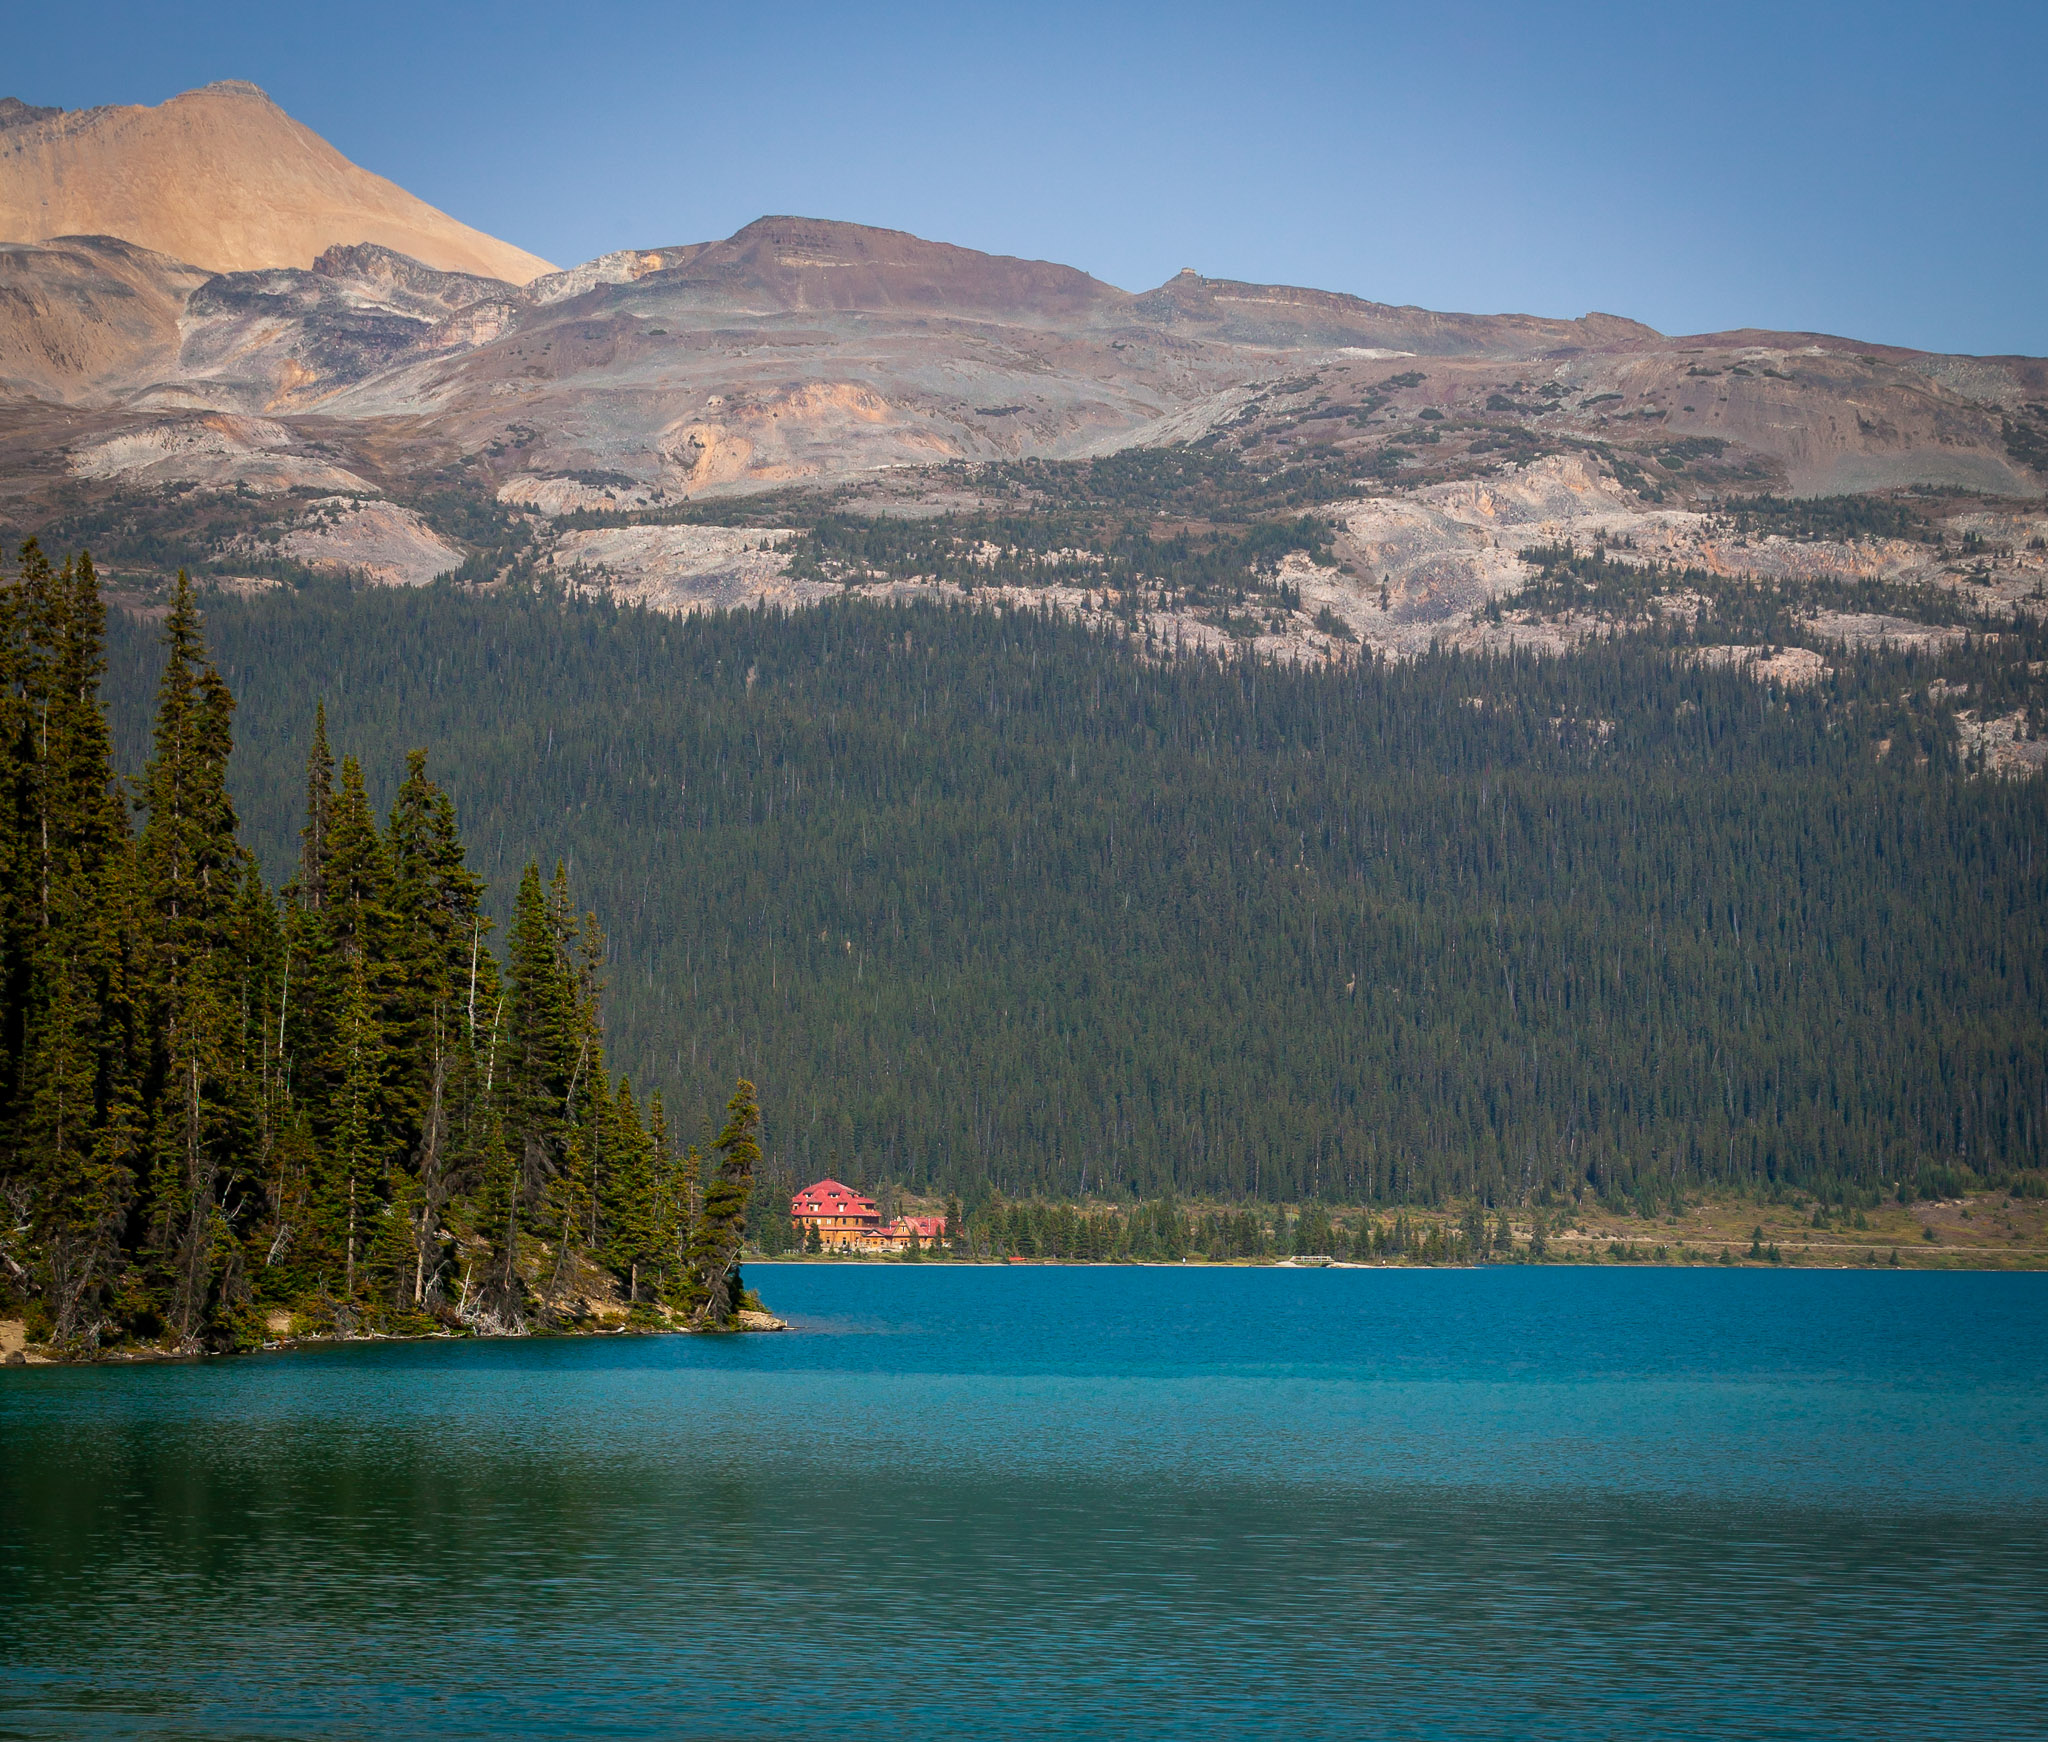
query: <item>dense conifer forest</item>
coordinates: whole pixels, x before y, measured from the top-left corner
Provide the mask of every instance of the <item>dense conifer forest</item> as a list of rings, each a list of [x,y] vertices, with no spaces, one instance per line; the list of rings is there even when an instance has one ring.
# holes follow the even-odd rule
[[[1182,1262],[1192,1258],[1228,1262],[1313,1255],[1338,1261],[1470,1264],[1514,1258],[1542,1260],[1548,1249],[1548,1229],[1542,1211],[1534,1213],[1528,1240],[1518,1243],[1505,1211],[1490,1216],[1476,1203],[1468,1203],[1460,1218],[1356,1212],[1337,1222],[1321,1204],[1306,1204],[1292,1218],[1283,1207],[1270,1215],[1253,1208],[1203,1210],[1178,1203],[1169,1196],[1128,1206],[1086,1209],[1060,1203],[988,1201],[964,1216],[956,1200],[949,1205],[952,1257],[1041,1259],[1074,1262]],[[914,1246],[904,1256],[913,1262],[925,1258]]]
[[[243,704],[235,792],[266,865],[296,851],[303,747],[321,696],[334,729],[388,783],[418,742],[461,807],[479,869],[509,889],[525,856],[563,860],[610,930],[582,973],[607,972],[609,1055],[676,1105],[714,1105],[736,1074],[759,1083],[771,1108],[762,1180],[775,1193],[822,1174],[966,1203],[1190,1197],[1216,1203],[1538,1205],[1584,1194],[1650,1205],[1693,1191],[1796,1185],[1837,1203],[1924,1183],[2036,1174],[2048,1139],[2048,786],[1979,777],[1960,756],[1942,681],[2002,684],[2009,657],[1974,638],[1939,653],[1845,652],[1821,685],[1786,691],[1648,638],[1620,637],[1564,659],[1443,657],[1315,670],[1178,658],[1050,617],[923,604],[663,618],[527,593],[481,595],[444,586],[407,593],[308,587],[209,605],[209,637]],[[108,691],[124,756],[141,755],[157,660],[155,625],[116,621]]]
[[[469,868],[453,805],[417,747],[395,755],[396,789],[380,815],[353,756],[335,764],[321,713],[305,716],[304,808],[279,890],[244,843],[229,778],[236,701],[210,654],[183,574],[162,621],[127,625],[124,658],[155,667],[154,700],[133,783],[119,781],[103,698],[105,612],[90,559],[53,566],[32,543],[0,598],[0,1308],[25,1309],[32,1337],[75,1351],[120,1341],[185,1351],[249,1345],[281,1331],[500,1331],[584,1320],[596,1294],[651,1322],[730,1323],[744,1296],[737,1263],[760,1116],[751,1085],[741,1082],[715,1139],[679,1146],[661,1099],[608,1074],[600,1003],[608,949],[594,917],[576,912],[565,871],[546,881],[531,860],[516,877],[501,967],[481,879]]]

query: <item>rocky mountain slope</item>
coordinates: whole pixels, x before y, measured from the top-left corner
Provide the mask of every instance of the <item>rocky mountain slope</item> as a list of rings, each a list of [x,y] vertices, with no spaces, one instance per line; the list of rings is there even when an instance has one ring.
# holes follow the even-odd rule
[[[215,273],[305,266],[335,243],[374,242],[446,271],[477,273],[522,282],[552,270],[547,262],[457,222],[392,183],[356,166],[248,83],[231,79],[180,95],[156,107],[129,105],[65,112],[11,100],[0,104],[0,239],[27,243],[60,236],[111,235]]]
[[[13,397],[129,420],[195,411],[321,417],[409,428],[425,451],[488,455],[493,475],[615,472],[674,499],[941,463],[1079,456],[1191,440],[1260,418],[1276,387],[1313,371],[1336,403],[1373,411],[1317,433],[1350,446],[1408,416],[1426,438],[1433,418],[1514,417],[1540,433],[1632,446],[1714,441],[1775,486],[1819,493],[1931,483],[2031,495],[2048,460],[2048,366],[2035,359],[1969,359],[1866,347],[1825,336],[1739,333],[1670,340],[1610,316],[1568,321],[1430,314],[1326,294],[1180,277],[1158,291],[1133,296],[1066,268],[993,257],[851,225],[764,219],[723,242],[620,254],[521,286],[479,274],[440,272],[374,243],[328,247],[309,267],[203,275],[171,258],[92,238],[8,248],[0,330],[0,379]],[[1381,386],[1419,373],[1427,392]]]
[[[249,88],[231,85],[144,109],[65,116],[0,103],[0,212],[61,157],[170,129],[236,169],[169,187],[103,175],[89,234],[0,247],[0,523],[83,542],[137,584],[176,561],[249,586],[324,570],[395,584],[539,574],[672,610],[931,587],[1100,615],[1151,642],[1322,658],[1530,644],[1553,648],[1713,602],[1757,631],[1763,619],[1722,588],[1738,582],[1804,591],[1764,628],[1804,625],[1809,678],[1835,647],[2038,619],[2048,572],[2048,361],[1935,355],[1820,335],[1746,331],[1672,338],[1622,318],[1450,314],[1184,273],[1136,294],[1066,266],[979,253],[892,231],[800,217],[765,217],[720,241],[622,251],[555,273],[364,176]],[[262,239],[223,212],[273,162],[281,229]],[[1847,496],[1867,505],[1816,519],[1793,501]],[[1757,642],[1756,670],[1783,676],[1771,642]]]
[[[182,319],[189,297],[212,277],[208,272],[111,236],[81,236],[38,245],[0,242],[0,384],[22,399],[59,403],[107,401],[131,392],[138,383],[174,376],[179,367]]]

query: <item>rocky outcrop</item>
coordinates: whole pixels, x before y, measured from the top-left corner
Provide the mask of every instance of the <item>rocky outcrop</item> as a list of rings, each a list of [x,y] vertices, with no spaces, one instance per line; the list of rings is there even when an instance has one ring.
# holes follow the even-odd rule
[[[362,478],[320,456],[295,451],[296,437],[286,426],[270,420],[215,413],[171,417],[77,444],[67,456],[71,474],[82,479],[113,480],[149,488],[188,483],[221,490],[245,489],[260,495],[302,490],[368,495],[375,493]]]
[[[63,114],[61,107],[30,105],[17,98],[0,96],[0,130],[55,119]]]
[[[334,496],[309,503],[305,514],[270,546],[251,543],[247,555],[275,554],[299,563],[317,573],[358,576],[377,585],[422,586],[461,565],[463,552],[436,533],[417,512],[386,501]]]
[[[788,558],[777,548],[789,535],[785,532],[687,525],[683,526],[629,526],[564,533],[549,551],[548,566],[555,578],[576,589],[678,616],[706,608],[727,609],[765,605],[788,607],[814,603],[839,591],[835,586],[787,578]]]
[[[168,257],[110,236],[68,236],[43,246],[0,244],[0,393],[73,403],[105,402],[178,372],[182,316],[189,298],[209,275]]]

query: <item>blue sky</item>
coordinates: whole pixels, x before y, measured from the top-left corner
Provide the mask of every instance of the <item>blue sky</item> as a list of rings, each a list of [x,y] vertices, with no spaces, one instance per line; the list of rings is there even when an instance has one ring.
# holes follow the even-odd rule
[[[1065,5],[561,4],[192,4],[81,0],[35,8],[9,5],[0,93],[70,107],[161,99],[217,77],[248,77],[353,158],[463,219],[566,265],[606,250],[719,237],[768,211],[853,219],[998,252],[1057,259],[1136,290],[1189,265],[1209,275],[1303,284],[1452,310],[1628,314],[1674,334],[1755,324],[1948,350],[2048,353],[2048,5],[1464,4]]]

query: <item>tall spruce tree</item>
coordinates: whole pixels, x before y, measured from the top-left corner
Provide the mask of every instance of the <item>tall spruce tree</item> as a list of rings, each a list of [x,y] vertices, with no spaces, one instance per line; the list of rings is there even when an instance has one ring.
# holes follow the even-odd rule
[[[36,1206],[31,1226],[59,1343],[94,1344],[120,1258],[119,1236],[133,1193],[137,1119],[127,899],[131,882],[127,820],[112,780],[110,739],[98,694],[103,661],[104,611],[89,554],[55,572],[37,548],[26,548],[19,604],[25,644],[13,649],[29,731],[16,789],[28,850],[16,860],[29,882],[12,908],[23,953],[18,1067],[9,1086],[20,1116],[11,1133]]]
[[[522,1286],[518,1252],[522,1223],[546,1220],[548,1189],[563,1167],[568,1137],[567,1110],[577,1023],[565,938],[533,861],[523,870],[508,939],[504,1039],[493,1068],[502,1128],[505,1203],[502,1229],[495,1232],[494,1284],[499,1312],[512,1312]]]
[[[650,1097],[648,1121],[652,1181],[656,1196],[651,1233],[654,1248],[653,1297],[672,1306],[683,1304],[686,1290],[688,1249],[694,1221],[698,1152],[692,1145],[679,1155],[675,1150],[664,1100],[658,1093]]]
[[[626,1287],[629,1304],[641,1301],[643,1285],[651,1292],[658,1288],[662,1214],[662,1183],[657,1172],[656,1153],[629,1081],[622,1076],[605,1115],[607,1130],[601,1149],[606,1165],[597,1182],[597,1198],[603,1232],[602,1260]]]
[[[232,1081],[231,916],[245,868],[225,773],[232,744],[232,698],[208,659],[189,579],[181,570],[164,634],[165,657],[151,757],[141,793],[146,820],[137,845],[137,868],[147,940],[142,965],[147,1042],[143,1077],[149,1181],[148,1283],[164,1323],[181,1346],[199,1346],[237,1303],[239,1256],[220,1199],[220,1185],[233,1169],[237,1086]]]
[[[308,752],[306,814],[301,836],[301,858],[296,890],[301,903],[310,910],[319,911],[324,904],[324,885],[329,821],[332,809],[335,766],[328,739],[324,700],[316,703],[313,741]]]
[[[745,1230],[745,1213],[760,1155],[758,1136],[761,1120],[755,1085],[742,1078],[727,1104],[725,1123],[712,1147],[718,1164],[706,1187],[690,1250],[690,1305],[698,1322],[721,1328],[731,1327],[746,1295],[739,1265]]]
[[[423,1125],[437,1067],[445,1073],[449,1047],[474,1043],[477,963],[488,922],[482,914],[483,882],[468,867],[451,799],[426,773],[426,751],[412,750],[386,831],[391,992],[385,1018],[400,1066],[391,1088],[399,1115],[415,1131]]]
[[[564,1160],[551,1188],[551,1220],[559,1230],[556,1277],[566,1277],[580,1257],[600,1262],[610,1239],[604,1223],[608,1194],[617,1114],[606,1073],[601,1004],[605,937],[593,913],[575,917],[565,868],[558,866],[549,894],[549,909],[557,937],[562,940],[569,983],[573,1053],[563,1104]]]
[[[338,1032],[340,1048],[340,1078],[336,1091],[321,1194],[326,1251],[339,1264],[329,1283],[337,1325],[345,1330],[354,1328],[360,1307],[366,1237],[381,1206],[380,1189],[384,1182],[384,1154],[377,1111],[384,1065],[383,1039],[369,993],[367,964],[358,956],[349,957]]]

